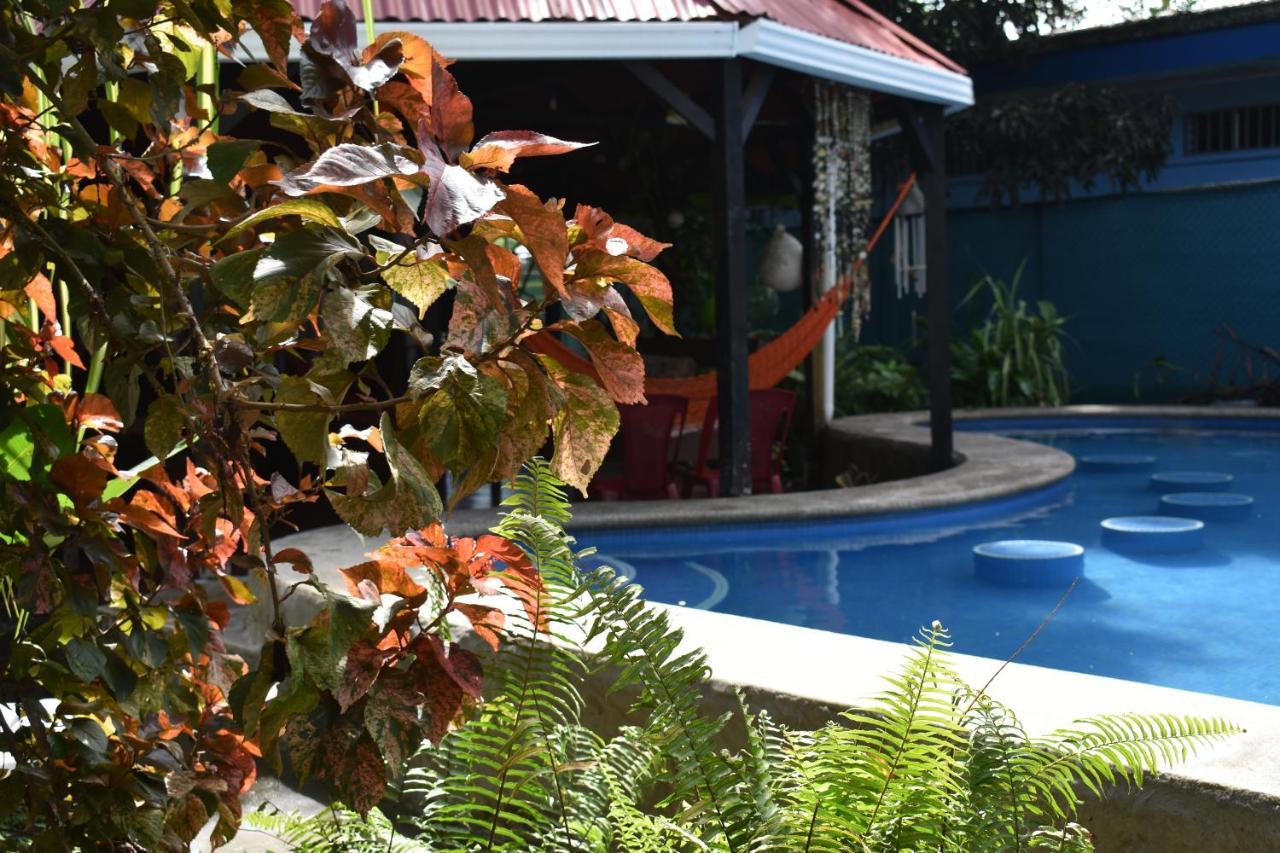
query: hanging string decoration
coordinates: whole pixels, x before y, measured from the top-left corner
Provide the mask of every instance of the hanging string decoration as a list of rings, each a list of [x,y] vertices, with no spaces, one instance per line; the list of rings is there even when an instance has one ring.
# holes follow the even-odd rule
[[[814,209],[813,216],[816,255],[820,264],[820,280],[830,284],[852,269],[856,260],[865,253],[872,198],[870,166],[870,96],[863,91],[827,81],[813,80],[810,88],[815,124],[812,156]],[[863,319],[870,310],[870,288],[865,265],[855,271],[856,278],[847,309],[851,331],[857,337]]]

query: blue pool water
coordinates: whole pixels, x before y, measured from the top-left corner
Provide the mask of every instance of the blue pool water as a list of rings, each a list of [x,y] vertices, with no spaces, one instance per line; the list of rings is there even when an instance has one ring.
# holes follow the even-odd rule
[[[1203,547],[1186,554],[1120,554],[1103,545],[1099,521],[1114,516],[1156,515],[1161,494],[1150,487],[1151,472],[1080,471],[1049,489],[991,503],[941,511],[812,523],[581,533],[578,539],[600,549],[599,559],[635,576],[650,599],[891,641],[909,641],[920,626],[937,618],[951,630],[958,652],[1005,659],[1033,632],[1065,591],[1061,588],[1027,588],[993,585],[974,576],[973,546],[1001,539],[1045,539],[1070,541],[1085,546],[1085,578],[1020,661],[1280,705],[1280,672],[1275,635],[1280,618],[1280,428],[1227,429],[1208,421],[1159,429],[1114,422],[1067,427],[1026,421],[988,423],[977,427],[1052,445],[1075,455],[1140,454],[1156,456],[1155,471],[1216,471],[1235,475],[1228,491],[1255,498],[1248,521],[1206,521]]]

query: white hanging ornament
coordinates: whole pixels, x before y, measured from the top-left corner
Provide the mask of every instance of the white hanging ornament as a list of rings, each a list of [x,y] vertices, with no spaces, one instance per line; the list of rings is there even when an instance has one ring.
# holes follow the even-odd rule
[[[926,291],[925,232],[925,206],[924,195],[916,183],[911,188],[894,221],[894,263],[897,297],[902,298],[910,291],[918,297],[923,297]]]
[[[800,287],[803,281],[803,259],[804,253],[801,241],[787,231],[782,224],[777,224],[765,246],[761,255],[759,276],[762,283],[776,292],[783,293],[792,291]]]

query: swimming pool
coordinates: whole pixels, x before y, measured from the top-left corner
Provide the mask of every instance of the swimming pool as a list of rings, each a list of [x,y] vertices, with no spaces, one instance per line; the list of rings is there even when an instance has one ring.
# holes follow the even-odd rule
[[[1280,671],[1273,634],[1280,601],[1280,423],[1200,420],[1164,423],[1113,421],[980,421],[960,425],[1051,445],[1079,457],[1123,454],[1154,456],[1154,471],[1211,471],[1234,475],[1228,491],[1255,498],[1248,520],[1206,522],[1203,546],[1186,554],[1119,553],[1103,543],[1100,521],[1114,516],[1156,515],[1161,494],[1151,486],[1152,471],[1078,470],[1065,481],[1044,489],[986,503],[924,512],[828,521],[632,531],[581,531],[579,541],[600,549],[597,559],[633,575],[653,600],[892,641],[909,641],[920,626],[938,618],[952,630],[956,652],[1006,658],[1036,629],[1065,591],[1062,587],[1011,587],[980,580],[974,573],[973,547],[997,539],[1050,539],[1077,543],[1085,548],[1085,578],[1019,661],[1280,705]]]

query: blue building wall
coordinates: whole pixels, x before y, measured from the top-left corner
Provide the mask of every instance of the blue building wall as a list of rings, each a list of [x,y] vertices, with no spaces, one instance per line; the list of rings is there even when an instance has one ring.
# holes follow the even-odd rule
[[[1047,298],[1072,319],[1070,329],[1076,340],[1068,349],[1076,402],[1134,402],[1135,374],[1158,356],[1180,367],[1157,385],[1155,369],[1145,371],[1138,400],[1174,399],[1206,388],[1222,341],[1215,330],[1224,322],[1248,340],[1280,347],[1280,147],[1204,155],[1184,154],[1182,117],[1189,112],[1280,102],[1280,70],[1255,61],[1264,56],[1280,56],[1280,23],[1053,54],[1019,70],[1004,88],[1104,79],[1132,89],[1163,92],[1174,99],[1177,115],[1170,129],[1171,156],[1159,174],[1140,189],[1122,194],[1104,181],[1087,191],[1078,187],[1068,201],[1043,203],[1029,191],[1018,209],[993,210],[979,195],[980,177],[955,177],[949,184],[949,261],[951,286],[957,303],[984,272],[1007,279],[1023,264],[1022,291],[1028,298]],[[924,312],[923,300],[893,295],[889,245],[873,263],[875,305],[865,338],[874,342],[901,343],[910,337],[912,311]],[[1188,70],[1198,63],[1220,63],[1234,52],[1252,64]],[[1218,377],[1225,380],[1236,350],[1228,348]],[[1000,88],[999,78],[987,73],[986,86]],[[956,326],[963,328],[968,309],[959,310]],[[1116,74],[1135,74],[1135,78],[1117,81]]]

